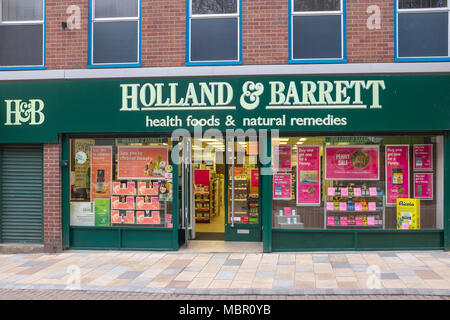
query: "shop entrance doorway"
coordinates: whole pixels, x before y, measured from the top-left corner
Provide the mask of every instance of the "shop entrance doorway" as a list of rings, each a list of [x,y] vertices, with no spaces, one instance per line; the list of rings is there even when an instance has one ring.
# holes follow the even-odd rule
[[[259,183],[258,148],[256,139],[243,139],[239,141],[235,138],[202,139],[189,138],[182,138],[181,146],[182,162],[179,179],[180,183],[180,222],[182,243],[189,245],[189,241],[202,240],[237,241],[261,241],[260,192]]]

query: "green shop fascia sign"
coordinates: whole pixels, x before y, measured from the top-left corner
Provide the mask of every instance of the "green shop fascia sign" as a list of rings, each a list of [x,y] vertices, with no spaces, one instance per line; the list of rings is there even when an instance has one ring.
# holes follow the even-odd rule
[[[101,80],[79,80],[8,82],[0,82],[0,143],[41,142],[56,142],[58,133],[169,133],[181,127],[191,131],[201,126],[205,129],[213,128],[223,131],[230,129],[278,129],[282,131],[301,132],[436,131],[450,130],[450,75],[419,75],[391,76],[312,77],[246,77],[224,78],[184,78]]]

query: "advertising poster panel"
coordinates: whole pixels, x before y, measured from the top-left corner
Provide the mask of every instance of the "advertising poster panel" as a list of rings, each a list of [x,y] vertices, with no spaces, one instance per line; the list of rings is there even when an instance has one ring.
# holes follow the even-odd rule
[[[321,201],[320,199],[321,189],[320,184],[321,180],[320,157],[320,146],[316,145],[316,146],[310,145],[312,146],[298,146],[297,155],[297,205],[301,206],[312,205],[320,205]]]
[[[103,199],[110,198],[111,194],[112,176],[112,146],[91,146],[91,186],[90,184],[91,201],[93,202],[97,199]]]
[[[166,167],[168,164],[168,147],[152,146],[118,146],[118,180],[131,180],[135,179],[144,180],[166,179]]]
[[[397,198],[396,202],[397,214],[397,230],[405,230],[414,229],[416,230],[421,228],[420,217],[420,199],[401,198]]]
[[[274,174],[273,177],[273,199],[276,200],[292,200],[292,185],[291,174]]]
[[[433,170],[433,145],[431,144],[415,144],[413,148],[413,163],[414,171],[419,170]]]
[[[409,145],[386,145],[385,150],[386,183],[386,206],[393,206],[397,204],[397,198],[409,198],[410,190],[410,182],[409,175],[410,177],[409,160]]]
[[[325,153],[325,161],[326,165],[325,170],[325,180],[379,180],[379,145],[369,146],[326,146]]]
[[[289,145],[274,145],[273,148],[273,168],[275,171],[282,170],[291,170],[291,146]]]
[[[70,202],[70,226],[94,226],[95,220],[93,205],[93,203],[89,202]]]
[[[429,200],[433,200],[433,174],[431,173],[415,173],[414,176],[414,198],[418,199]]]
[[[194,184],[197,186],[203,186],[201,187],[209,186],[210,184],[210,170],[206,170],[198,169],[194,171]]]

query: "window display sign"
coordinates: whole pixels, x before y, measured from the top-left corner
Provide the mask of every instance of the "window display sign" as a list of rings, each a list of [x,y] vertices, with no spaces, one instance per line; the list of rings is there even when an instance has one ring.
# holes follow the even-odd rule
[[[118,146],[118,180],[136,179],[143,180],[157,179],[172,178],[170,167],[168,164],[168,147],[144,146],[140,147],[134,146]]]
[[[259,192],[259,170],[257,169],[253,169],[249,172],[251,172],[250,181],[250,193],[257,196]]]
[[[386,180],[386,204],[391,206],[397,204],[397,198],[405,198],[409,197],[410,191],[410,185],[409,178],[410,174],[409,165],[409,145],[386,145],[385,152]]]
[[[111,194],[112,174],[112,146],[91,146],[91,185],[90,189],[91,195],[91,201],[94,201],[96,199],[101,199],[110,198]]]
[[[254,188],[258,188],[259,186],[259,171],[258,169],[255,169],[251,170],[251,187]]]
[[[202,170],[198,169],[194,171],[194,184],[197,186],[202,186],[202,187],[211,185],[210,184],[210,170]]]
[[[276,200],[291,200],[292,198],[292,185],[291,174],[274,174],[273,177],[273,199]]]
[[[407,230],[412,229],[420,229],[420,199],[398,198],[396,202],[397,206],[397,229]]]
[[[298,146],[297,155],[297,196],[296,194],[297,201],[297,205],[320,205],[320,183],[321,179],[320,174],[320,146]]]
[[[109,226],[110,224],[110,199],[95,199],[94,205],[95,219],[95,226]]]
[[[91,139],[76,139],[73,145],[75,156],[75,161],[73,161],[73,168],[70,170],[74,171],[75,179],[71,182],[75,184],[75,189],[90,188],[90,176],[89,172],[90,158],[91,147],[95,144],[95,140]]]
[[[374,146],[326,146],[325,151],[325,180],[379,180],[379,145]]]
[[[429,200],[433,200],[433,174],[431,173],[415,173],[414,176],[414,198],[419,199]]]
[[[433,152],[433,145],[431,144],[415,144],[414,147],[414,156],[413,161],[414,170],[432,170],[433,168],[433,160],[432,156]]]
[[[94,226],[94,221],[95,223],[94,216],[93,203],[89,202],[70,202],[70,226]]]
[[[273,148],[273,169],[276,170],[290,170],[291,168],[291,146],[289,145],[274,145]]]

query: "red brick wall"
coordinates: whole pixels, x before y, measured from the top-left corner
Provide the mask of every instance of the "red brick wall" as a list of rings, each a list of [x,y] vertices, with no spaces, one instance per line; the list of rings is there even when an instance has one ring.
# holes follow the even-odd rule
[[[141,59],[143,67],[156,67],[163,66],[167,67],[184,66],[186,61],[185,59],[186,51],[186,0],[142,0],[141,47]]]
[[[88,63],[88,43],[89,35],[88,30],[89,22],[89,0],[46,0],[46,69],[81,69],[86,67]],[[67,22],[70,15],[65,12],[70,5],[78,5],[81,10],[81,28],[71,30],[67,29],[63,32],[62,28],[62,22]]]
[[[61,169],[60,165],[61,153],[61,144],[53,144],[44,144],[44,248],[48,252],[62,251],[62,223],[61,202],[62,198],[61,189]]]
[[[349,63],[383,63],[394,62],[394,1],[378,0],[379,1],[365,0],[347,0],[347,57]],[[380,29],[369,30],[367,27],[367,20],[371,14],[366,13],[367,8],[372,5],[376,5],[380,7],[381,19]]]
[[[176,67],[185,65],[186,47],[186,0],[142,0],[141,60],[143,67]],[[242,0],[242,31],[243,65],[284,64],[288,63],[288,0]],[[361,63],[394,62],[394,28],[393,1],[381,0],[372,1],[366,0],[347,0],[347,55],[349,63]],[[85,69],[88,63],[89,21],[89,0],[47,0],[46,59],[47,69]],[[65,12],[70,5],[79,5],[81,10],[81,29],[62,31],[61,22],[67,21],[69,15]],[[378,5],[381,10],[381,29],[369,30],[366,25],[369,15],[366,11],[369,5]]]
[[[288,44],[288,21],[289,17],[288,4],[288,0],[243,0],[242,5],[242,38],[243,64],[249,65],[280,64],[287,64],[289,59]]]

